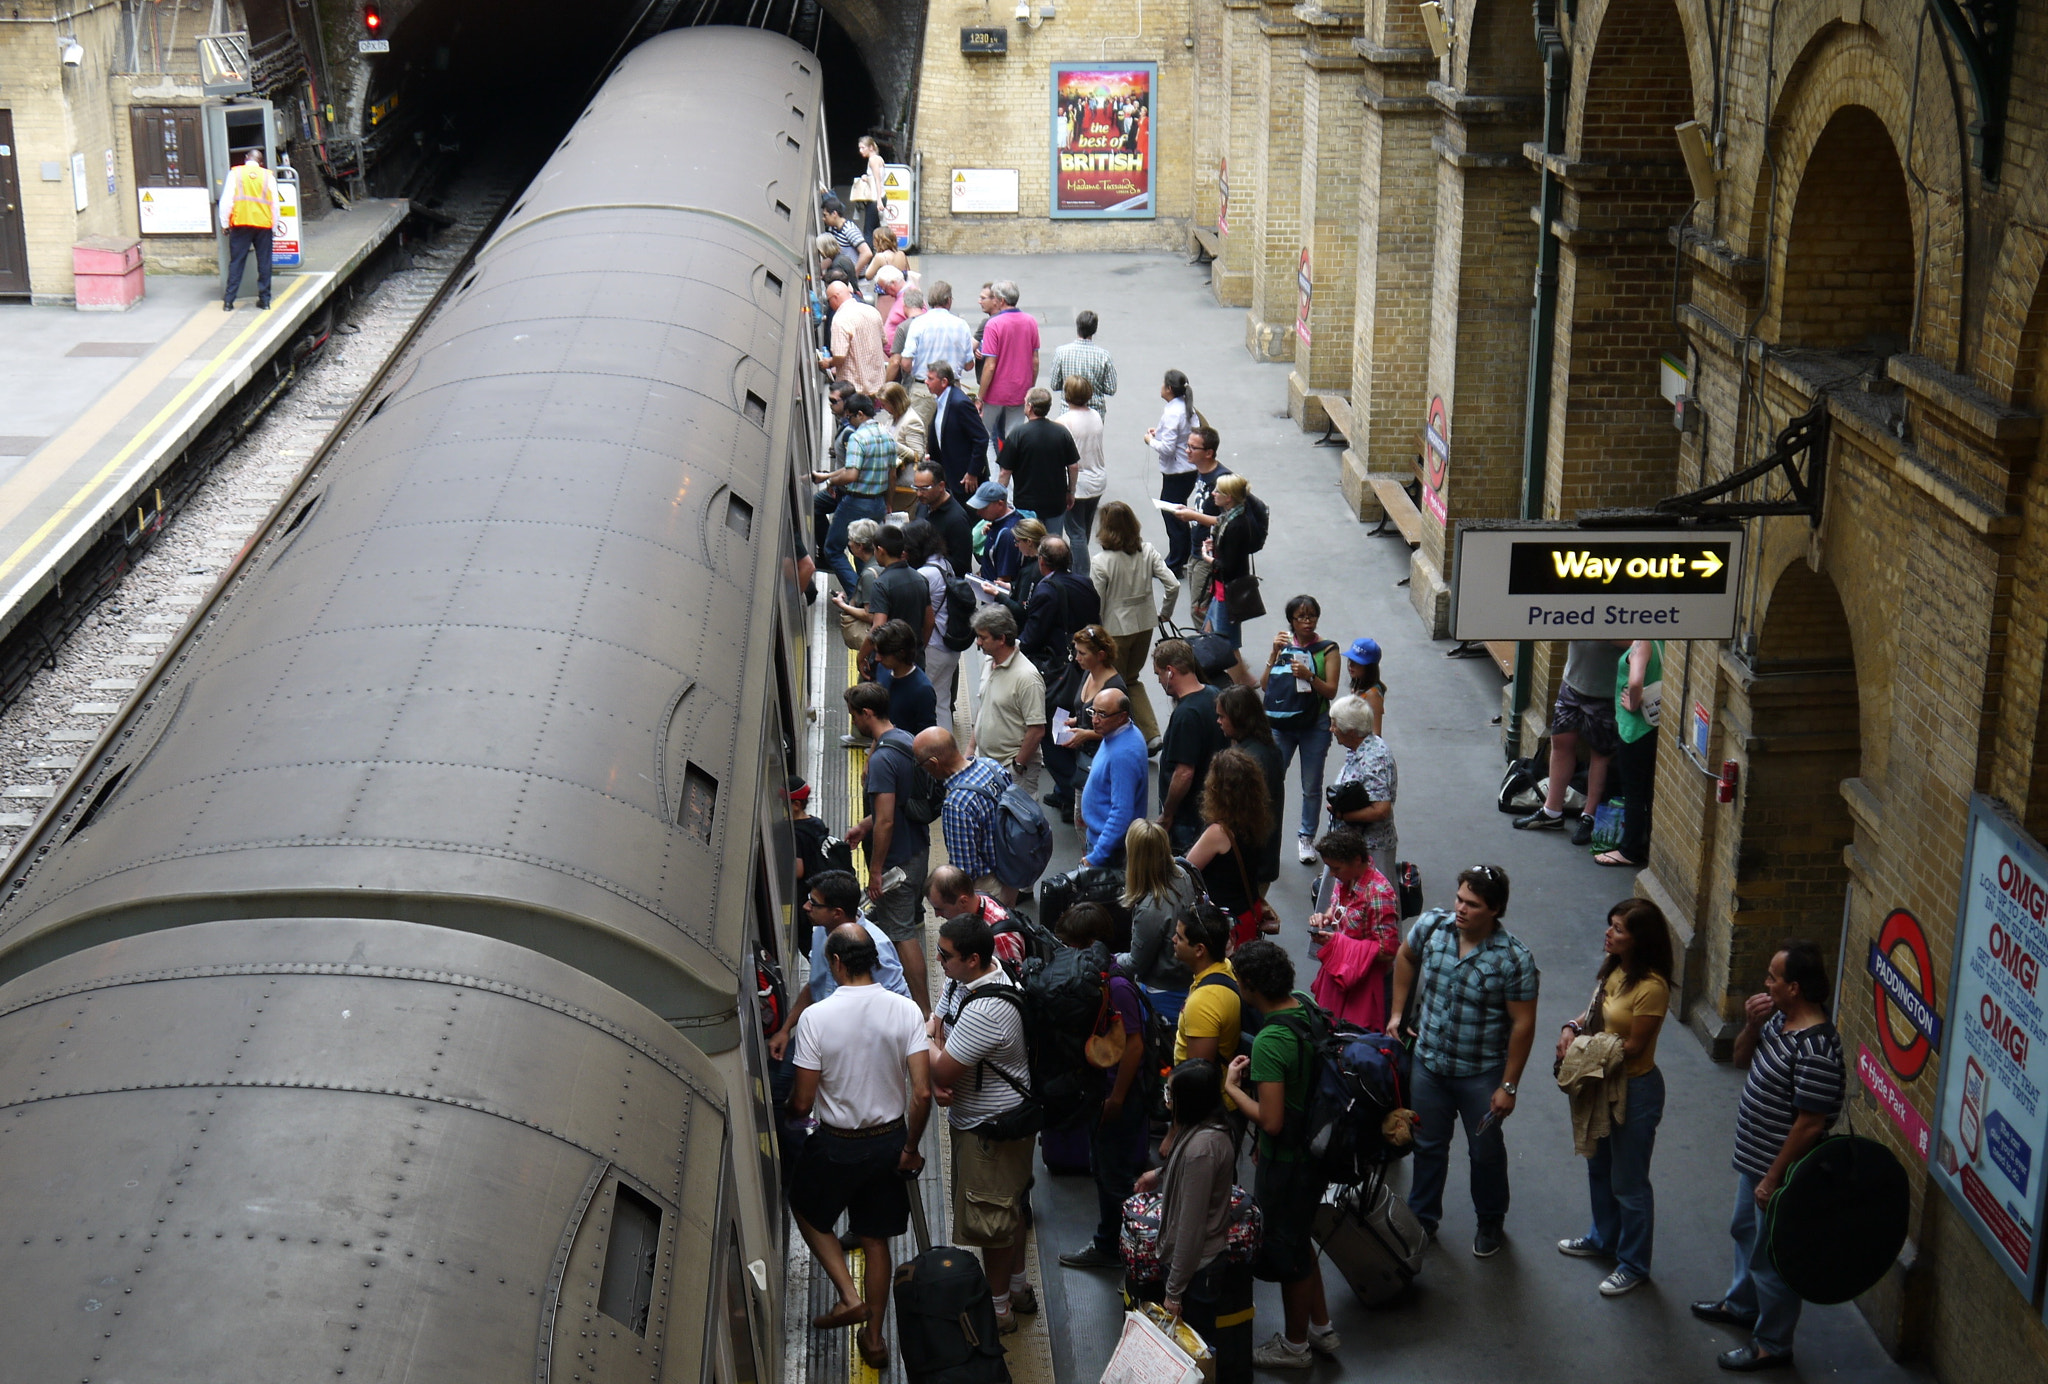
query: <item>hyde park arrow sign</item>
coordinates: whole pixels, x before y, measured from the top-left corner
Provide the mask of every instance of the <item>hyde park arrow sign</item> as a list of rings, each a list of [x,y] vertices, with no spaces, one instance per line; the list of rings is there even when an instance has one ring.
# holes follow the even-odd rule
[[[1572,526],[1503,522],[1467,524],[1459,528],[1452,592],[1452,631],[1459,640],[1561,640],[1599,638],[1728,639],[1734,632],[1744,532],[1739,528],[1585,529]]]

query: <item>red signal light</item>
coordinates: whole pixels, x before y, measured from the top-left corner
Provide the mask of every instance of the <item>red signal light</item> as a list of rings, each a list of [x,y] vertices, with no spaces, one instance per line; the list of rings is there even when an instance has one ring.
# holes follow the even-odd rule
[[[373,3],[363,5],[363,19],[366,32],[373,37],[379,36],[381,29],[381,16],[379,6]]]

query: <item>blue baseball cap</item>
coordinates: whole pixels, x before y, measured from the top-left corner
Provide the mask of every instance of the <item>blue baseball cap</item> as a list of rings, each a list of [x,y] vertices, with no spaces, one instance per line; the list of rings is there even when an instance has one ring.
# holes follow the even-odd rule
[[[1348,661],[1363,666],[1369,666],[1381,661],[1381,646],[1370,637],[1360,637],[1352,643],[1344,655]]]
[[[969,502],[970,507],[978,509],[1000,502],[1007,503],[1009,496],[1006,487],[998,481],[991,480],[985,482],[974,492]]]

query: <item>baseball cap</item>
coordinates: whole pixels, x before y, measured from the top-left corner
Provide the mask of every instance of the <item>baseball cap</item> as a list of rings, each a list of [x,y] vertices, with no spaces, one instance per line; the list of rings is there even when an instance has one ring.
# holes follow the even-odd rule
[[[978,509],[1000,502],[1008,502],[1008,490],[998,481],[991,480],[983,483],[974,493],[970,500],[970,507]]]
[[[1346,651],[1345,657],[1349,662],[1365,666],[1377,663],[1381,660],[1381,646],[1370,637],[1360,637],[1353,642]]]

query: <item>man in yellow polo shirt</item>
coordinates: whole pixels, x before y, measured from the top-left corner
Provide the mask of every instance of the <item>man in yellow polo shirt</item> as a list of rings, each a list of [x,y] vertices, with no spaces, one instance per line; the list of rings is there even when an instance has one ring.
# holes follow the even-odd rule
[[[275,178],[264,166],[260,149],[248,149],[244,163],[231,171],[225,182],[219,206],[220,224],[229,232],[230,258],[223,303],[224,311],[233,312],[246,264],[252,250],[256,257],[259,309],[267,310],[271,307],[272,243],[281,203]]]
[[[1177,1022],[1174,1052],[1175,1065],[1195,1057],[1226,1066],[1239,1049],[1242,1020],[1242,999],[1229,963],[1225,959],[1231,920],[1211,904],[1198,902],[1178,919],[1173,939],[1174,954],[1192,976],[1188,997]]]

